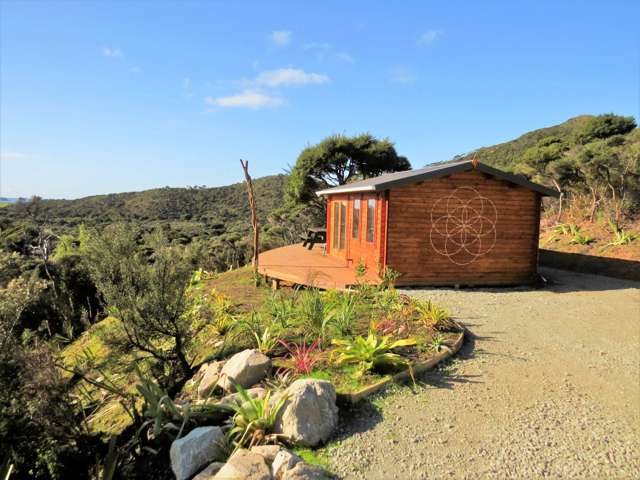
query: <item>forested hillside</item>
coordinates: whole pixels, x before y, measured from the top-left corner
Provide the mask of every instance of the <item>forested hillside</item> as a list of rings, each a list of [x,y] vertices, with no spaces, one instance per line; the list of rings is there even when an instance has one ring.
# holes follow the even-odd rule
[[[72,200],[41,200],[41,209],[45,210],[50,223],[56,225],[76,226],[81,224],[96,225],[121,221],[140,221],[177,220],[206,222],[212,225],[221,224],[230,227],[239,221],[245,222],[249,214],[245,183],[238,183],[231,185],[211,188],[197,187],[179,188],[163,187],[139,192],[117,193],[93,196]],[[286,175],[274,175],[253,180],[260,215],[265,216],[281,204]],[[17,219],[25,214],[24,204],[17,203],[8,206],[0,213],[0,218]]]

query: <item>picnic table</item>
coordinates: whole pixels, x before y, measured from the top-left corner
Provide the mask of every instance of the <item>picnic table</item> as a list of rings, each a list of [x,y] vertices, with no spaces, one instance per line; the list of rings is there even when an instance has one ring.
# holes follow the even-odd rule
[[[326,228],[308,228],[306,235],[302,235],[301,238],[303,241],[303,247],[307,247],[311,251],[316,243],[321,244],[326,244]]]

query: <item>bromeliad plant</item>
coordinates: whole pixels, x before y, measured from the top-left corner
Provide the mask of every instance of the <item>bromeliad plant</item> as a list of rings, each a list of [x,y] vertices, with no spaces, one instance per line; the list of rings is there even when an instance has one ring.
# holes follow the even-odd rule
[[[378,336],[375,332],[370,331],[367,337],[358,336],[352,339],[335,339],[331,342],[337,347],[333,353],[337,356],[335,360],[335,364],[356,364],[358,367],[358,376],[362,376],[365,372],[385,366],[397,367],[402,366],[409,366],[408,360],[392,350],[402,347],[407,347],[416,345],[416,340],[413,338],[402,339],[394,341],[388,336]]]
[[[430,301],[422,302],[424,301],[415,301],[415,308],[427,328],[432,329],[445,329],[453,327],[449,312],[443,308]]]
[[[257,445],[278,442],[279,436],[272,431],[278,414],[288,398],[283,394],[276,402],[271,402],[271,390],[262,398],[252,398],[243,387],[233,381],[240,398],[238,402],[232,402],[228,407],[235,413],[228,424],[230,428],[227,434],[227,439],[234,448],[234,451],[240,448],[250,448]]]
[[[310,374],[314,366],[322,359],[322,353],[319,346],[320,340],[318,339],[309,345],[304,341],[298,344],[291,344],[281,340],[279,343],[286,348],[290,355],[289,359],[290,365],[289,370],[297,374],[304,375]]]

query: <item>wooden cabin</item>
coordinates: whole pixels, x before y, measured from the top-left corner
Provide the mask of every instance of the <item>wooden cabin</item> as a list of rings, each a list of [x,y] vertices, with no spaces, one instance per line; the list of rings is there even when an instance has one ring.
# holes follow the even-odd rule
[[[510,285],[532,283],[537,277],[540,210],[542,196],[558,196],[554,190],[474,161],[463,161],[385,175],[316,192],[327,199],[327,254],[342,260],[350,267],[363,263],[368,270],[388,267],[399,273],[397,285]]]
[[[308,251],[300,245],[285,247],[263,253],[260,258],[260,271],[272,278],[324,288],[346,288],[355,282],[355,272],[358,265],[365,265],[369,280],[379,281],[377,273],[386,267],[398,272],[397,285],[460,285],[464,286],[529,284],[537,279],[539,228],[541,202],[542,196],[558,196],[556,191],[475,161],[463,161],[430,166],[425,168],[387,174],[316,192],[327,199],[327,242],[324,251]]]

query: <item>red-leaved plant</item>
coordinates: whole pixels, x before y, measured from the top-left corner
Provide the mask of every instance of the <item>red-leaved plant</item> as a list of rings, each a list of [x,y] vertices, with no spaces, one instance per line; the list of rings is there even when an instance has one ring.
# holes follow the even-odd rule
[[[320,338],[308,345],[304,341],[299,344],[291,344],[281,340],[278,342],[286,348],[290,355],[289,360],[291,361],[291,365],[290,369],[299,374],[309,374],[312,370],[315,364],[318,363],[321,358],[321,353],[319,346]]]

